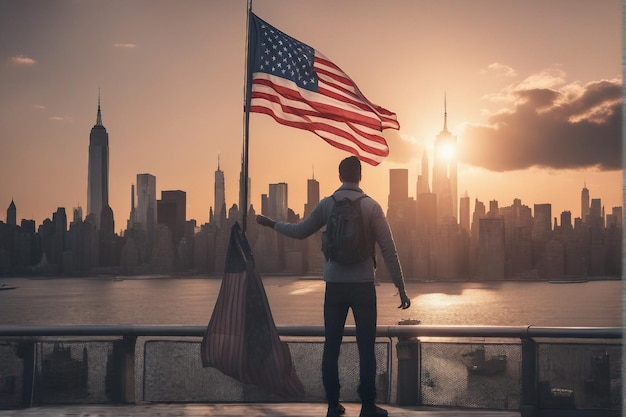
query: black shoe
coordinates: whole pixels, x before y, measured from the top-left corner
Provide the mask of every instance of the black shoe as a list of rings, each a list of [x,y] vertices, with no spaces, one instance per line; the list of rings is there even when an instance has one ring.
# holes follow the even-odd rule
[[[363,405],[361,409],[361,411],[359,417],[387,417],[389,413],[385,410],[375,405]]]
[[[345,414],[346,410],[344,406],[340,403],[338,405],[338,413],[341,415]]]
[[[328,409],[326,417],[339,417],[340,413],[339,411],[339,407],[335,407],[329,406]]]

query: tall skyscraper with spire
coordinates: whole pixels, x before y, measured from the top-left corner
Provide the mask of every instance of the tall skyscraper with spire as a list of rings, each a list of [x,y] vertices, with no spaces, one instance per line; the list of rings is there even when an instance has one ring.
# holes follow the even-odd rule
[[[7,210],[6,221],[8,225],[13,225],[13,226],[17,225],[17,223],[16,206],[12,198],[10,205]]]
[[[437,214],[438,222],[442,222],[447,218],[454,218],[454,222],[458,219],[457,200],[457,161],[456,157],[457,143],[457,138],[450,133],[447,128],[447,104],[445,94],[444,97],[444,124],[443,129],[436,138],[434,146],[434,157],[432,187],[432,192],[437,195]]]
[[[581,218],[583,222],[586,221],[590,211],[590,196],[589,191],[586,186],[586,181],[581,192]]]
[[[102,123],[100,100],[100,94],[98,100],[97,118],[96,123],[91,130],[89,145],[88,172],[87,216],[92,218],[95,223],[96,228],[100,231],[102,210],[108,207],[109,152],[108,141],[108,134]]]
[[[217,169],[215,172],[214,197],[214,214],[216,222],[217,227],[221,229],[224,225],[221,223],[226,219],[226,214],[225,189],[225,185],[224,172],[220,168],[220,159],[218,154],[218,164]]]

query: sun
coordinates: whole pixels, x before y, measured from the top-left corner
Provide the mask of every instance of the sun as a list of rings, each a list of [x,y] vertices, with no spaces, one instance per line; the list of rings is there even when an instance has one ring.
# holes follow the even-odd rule
[[[456,147],[454,144],[450,143],[442,143],[438,148],[438,157],[444,160],[445,161],[451,161],[455,159],[456,157]]]

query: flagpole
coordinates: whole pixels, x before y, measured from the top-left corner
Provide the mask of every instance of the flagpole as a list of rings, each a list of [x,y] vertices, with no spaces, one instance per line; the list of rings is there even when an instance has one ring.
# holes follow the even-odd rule
[[[239,208],[242,210],[242,229],[245,234],[247,228],[248,197],[249,189],[249,175],[248,171],[249,159],[249,110],[251,98],[251,74],[250,63],[251,59],[250,54],[250,19],[252,4],[252,0],[247,0],[246,29],[246,44],[244,80],[245,87],[244,92],[244,127],[243,150],[243,188],[242,207]]]

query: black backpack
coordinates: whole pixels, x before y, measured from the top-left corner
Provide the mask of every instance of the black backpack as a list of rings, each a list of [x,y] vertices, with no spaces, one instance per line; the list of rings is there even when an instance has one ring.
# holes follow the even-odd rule
[[[369,257],[373,257],[373,252],[370,241],[366,233],[361,213],[360,200],[368,196],[365,195],[361,196],[353,201],[347,198],[338,201],[333,194],[334,207],[327,222],[326,228],[322,235],[322,250],[327,260],[332,260],[342,264],[350,265],[364,260]]]

